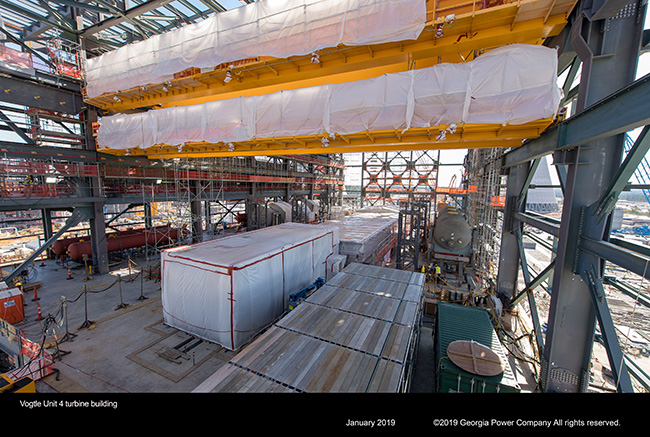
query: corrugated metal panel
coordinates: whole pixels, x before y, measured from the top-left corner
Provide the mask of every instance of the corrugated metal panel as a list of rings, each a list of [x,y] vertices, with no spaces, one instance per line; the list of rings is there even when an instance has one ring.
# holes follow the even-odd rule
[[[483,309],[441,302],[438,306],[436,328],[436,355],[438,378],[438,392],[473,392],[477,393],[512,392],[519,392],[520,388],[510,366],[504,349],[493,327],[488,313]],[[472,374],[464,371],[454,364],[446,355],[446,351],[449,344],[456,340],[474,341],[488,347],[494,351],[505,365],[504,373],[492,377],[488,377]]]

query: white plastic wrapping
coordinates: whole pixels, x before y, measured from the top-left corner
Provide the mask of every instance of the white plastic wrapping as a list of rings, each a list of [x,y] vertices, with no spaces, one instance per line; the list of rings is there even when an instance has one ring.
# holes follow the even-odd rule
[[[204,20],[118,49],[88,60],[86,68],[87,93],[89,97],[95,97],[107,92],[113,92],[170,80],[174,74],[191,67],[200,68],[214,67],[220,64],[260,56],[268,56],[280,58],[308,54],[314,51],[343,44],[348,45],[367,45],[418,38],[423,30],[426,19],[426,0],[260,0],[247,5],[211,16]]]
[[[397,234],[398,220],[398,211],[392,212],[373,211],[373,207],[367,210],[361,209],[353,214],[324,222],[328,226],[333,226],[339,228],[339,254],[347,257],[344,266],[353,262],[372,263],[379,263],[382,250],[386,248]]]
[[[147,148],[158,144],[179,145],[189,142],[204,141],[211,143],[248,141],[257,138],[289,137],[305,135],[355,134],[359,132],[390,129],[406,130],[412,127],[428,127],[443,124],[521,124],[554,116],[559,106],[560,90],[557,84],[557,50],[535,45],[514,44],[489,51],[471,62],[460,64],[441,64],[428,68],[384,75],[365,80],[282,91],[266,95],[234,98],[197,105],[166,108],[135,114],[120,114],[101,118],[98,134],[98,146],[110,149]]]
[[[275,320],[287,309],[290,295],[312,284],[319,277],[326,278],[327,259],[338,249],[338,230],[327,226],[287,223],[187,246],[168,249],[162,252],[162,301],[164,321],[168,325],[221,345],[230,350],[238,349]]]

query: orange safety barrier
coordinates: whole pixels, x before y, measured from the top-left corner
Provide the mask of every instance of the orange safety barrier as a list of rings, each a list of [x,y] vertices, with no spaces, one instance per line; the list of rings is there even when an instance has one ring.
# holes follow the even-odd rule
[[[494,196],[490,204],[491,206],[500,207],[504,207],[505,205],[505,196]]]
[[[30,197],[47,197],[70,196],[75,194],[74,187],[66,185],[50,184],[45,184],[41,185],[35,184],[9,183],[5,182],[0,187],[0,197],[6,197],[11,198],[15,197],[19,198]]]

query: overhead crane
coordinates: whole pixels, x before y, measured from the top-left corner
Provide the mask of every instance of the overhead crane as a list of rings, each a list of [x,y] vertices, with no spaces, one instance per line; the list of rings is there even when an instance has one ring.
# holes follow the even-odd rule
[[[458,63],[470,61],[485,50],[515,43],[542,44],[545,39],[559,34],[566,24],[567,17],[578,0],[522,0],[506,3],[500,0],[494,2],[453,0],[429,1],[425,30],[417,40],[358,47],[339,46],[319,52],[319,63],[312,63],[311,54],[286,59],[254,58],[216,66],[213,71],[203,72],[192,67],[177,73],[171,82],[109,93],[85,101],[109,114],[191,105],[243,96],[260,95],[318,85],[342,83],[376,77],[384,74],[429,67],[442,63]],[[162,144],[142,150],[138,148],[129,150],[102,149],[107,153],[146,156],[151,159],[193,157],[209,157],[360,152],[405,150],[516,147],[524,140],[536,137],[558,120],[550,118],[519,125],[460,125],[456,134],[441,141],[436,136],[448,126],[433,126],[429,128],[413,128],[406,131],[371,131],[342,136],[336,135],[325,143],[320,135],[257,139],[234,144],[197,142],[186,142],[181,149]],[[224,82],[227,74],[234,79]]]
[[[311,54],[283,59],[257,57],[215,66],[213,71],[202,72],[190,66],[169,83],[154,84],[106,94],[93,98],[85,97],[86,102],[109,113],[143,109],[199,104],[207,101],[271,93],[277,91],[365,79],[408,69],[429,67],[444,62],[465,62],[474,59],[475,52],[512,43],[539,44],[549,37],[557,35],[565,26],[567,17],[578,0],[521,0],[484,8],[485,1],[442,0],[437,2],[429,2],[425,30],[417,40],[358,47],[339,46],[319,52],[320,64],[311,63]],[[233,77],[233,81],[223,82],[229,69]],[[455,16],[452,23],[444,19],[451,15]],[[436,33],[437,26],[442,26],[442,35]]]
[[[264,155],[269,156],[291,154],[346,153],[440,149],[464,149],[468,148],[517,147],[526,139],[538,137],[543,131],[554,123],[555,119],[543,119],[522,125],[492,125],[488,124],[459,126],[455,135],[446,137],[445,141],[435,140],[441,130],[445,130],[448,126],[436,126],[428,128],[413,128],[405,132],[394,130],[363,132],[354,135],[336,136],[325,147],[321,135],[258,139],[246,142],[238,142],[233,150],[226,144],[194,143],[190,142],[185,144],[180,153],[177,147],[161,146],[151,147],[144,150],[135,149],[130,151],[105,150],[109,153],[118,154],[145,155],[151,159],[176,158],[180,157],[191,158]]]

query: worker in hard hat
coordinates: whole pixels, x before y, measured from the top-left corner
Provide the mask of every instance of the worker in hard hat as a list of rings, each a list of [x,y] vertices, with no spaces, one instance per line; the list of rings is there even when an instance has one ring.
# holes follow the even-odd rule
[[[439,277],[441,273],[441,269],[439,265],[436,263],[434,267],[434,285],[437,286],[438,284]]]

